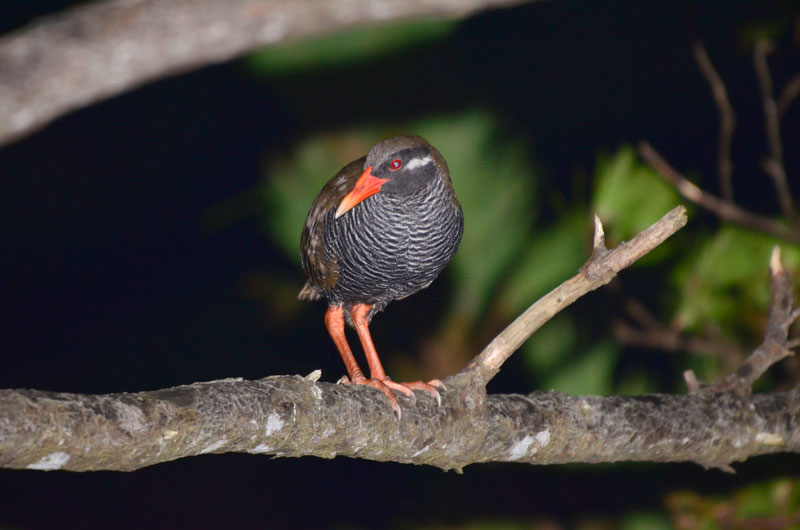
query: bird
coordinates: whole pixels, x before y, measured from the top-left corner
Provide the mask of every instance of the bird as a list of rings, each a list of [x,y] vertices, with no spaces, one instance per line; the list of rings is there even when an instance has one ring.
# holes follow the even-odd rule
[[[297,297],[301,300],[316,300],[324,298],[328,304],[324,320],[328,331],[344,362],[347,372],[340,383],[371,386],[381,391],[388,399],[396,416],[400,419],[401,411],[394,390],[413,398],[413,390],[427,390],[441,405],[440,389],[445,390],[440,380],[398,383],[387,376],[378,355],[369,330],[371,319],[392,301],[405,298],[429,286],[451,260],[459,247],[464,227],[463,213],[454,191],[446,161],[436,148],[420,136],[393,136],[372,146],[365,156],[346,165],[323,187],[314,200],[302,230],[300,246],[302,264],[307,281]],[[370,378],[366,377],[356,361],[345,334],[345,322],[356,330],[370,370]]]

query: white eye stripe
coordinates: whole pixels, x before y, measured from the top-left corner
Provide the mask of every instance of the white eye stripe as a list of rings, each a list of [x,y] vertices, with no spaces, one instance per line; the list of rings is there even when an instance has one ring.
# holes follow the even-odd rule
[[[409,161],[407,165],[406,164],[406,169],[410,170],[421,166],[426,165],[432,162],[432,158],[430,156],[426,156],[423,158],[415,158]]]

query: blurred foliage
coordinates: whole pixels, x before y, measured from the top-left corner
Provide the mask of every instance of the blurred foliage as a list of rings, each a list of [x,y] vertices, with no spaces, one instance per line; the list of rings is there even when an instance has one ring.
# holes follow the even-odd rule
[[[592,209],[600,218],[606,230],[607,246],[612,247],[623,241],[632,237],[655,222],[675,206],[684,202],[675,190],[669,185],[648,165],[638,159],[632,147],[623,145],[616,153],[601,155],[598,160],[594,181],[594,191],[592,197]],[[636,262],[638,266],[657,263],[666,257],[675,246],[674,240],[668,240]]]
[[[571,394],[588,394],[607,395],[612,394],[613,386],[613,373],[619,357],[619,348],[609,341],[601,341],[589,346],[576,355],[573,351],[564,356],[561,369],[551,372],[547,377],[542,379],[544,383],[544,389],[552,389]]]
[[[625,516],[619,526],[623,530],[669,530],[673,528],[668,518],[662,514],[641,512],[634,512]]]
[[[669,240],[639,261],[638,266],[669,265],[662,271],[669,280],[670,289],[653,289],[653,294],[660,296],[661,306],[671,308],[661,319],[678,332],[741,345],[744,350],[758,344],[762,339],[770,300],[769,257],[774,245],[781,245],[783,262],[790,272],[800,270],[800,248],[744,227],[727,223],[712,232],[691,229],[692,210],[690,208],[690,229]],[[604,222],[608,239],[614,244],[631,237],[652,223],[674,204],[684,202],[650,167],[638,160],[630,147],[623,145],[616,154],[600,156],[595,177],[594,209]],[[714,357],[695,357],[687,360],[681,369],[692,368],[702,380],[710,380],[721,375],[721,363]],[[653,390],[626,379],[617,388]]]
[[[380,57],[397,50],[407,51],[410,47],[423,45],[429,41],[444,37],[458,26],[456,21],[436,19],[419,21],[411,23],[392,23],[360,28],[334,35],[281,44],[265,48],[246,57],[244,64],[253,71],[260,74],[279,75],[311,71],[322,68],[332,68]]]
[[[506,311],[513,314],[521,312],[530,304],[576,272],[585,260],[588,247],[590,220],[586,212],[575,209],[566,213],[549,226],[539,227],[530,233],[517,261],[505,281],[498,299]]]
[[[607,239],[617,242],[628,239],[655,222],[676,205],[683,202],[677,192],[668,184],[648,165],[640,161],[631,146],[623,146],[611,155],[606,154],[600,156],[597,163],[592,200],[593,209],[604,223]]]
[[[551,529],[574,528],[578,530],[726,530],[800,530],[800,479],[771,479],[750,485],[727,495],[705,495],[687,491],[678,491],[667,494],[664,501],[666,513],[635,510],[616,518],[588,514],[576,516],[568,527],[553,519],[516,520],[502,519],[480,519],[455,525],[418,522],[400,524],[398,528],[415,528],[424,530],[481,529],[515,530],[520,529]]]
[[[750,331],[750,339],[759,337],[762,332],[770,299],[769,274],[768,264],[772,248],[777,244],[781,246],[783,263],[791,271],[797,271],[800,264],[800,248],[776,240],[764,234],[734,225],[723,225],[716,233],[698,239],[694,252],[688,253],[674,269],[671,283],[679,294],[674,320],[682,329],[701,330],[711,327],[722,327],[732,334],[745,328]]]
[[[672,517],[674,528],[681,530],[773,529],[800,530],[800,480],[778,479],[753,484],[730,495],[722,496],[706,496],[691,492],[677,492],[669,494],[666,498],[666,505]]]

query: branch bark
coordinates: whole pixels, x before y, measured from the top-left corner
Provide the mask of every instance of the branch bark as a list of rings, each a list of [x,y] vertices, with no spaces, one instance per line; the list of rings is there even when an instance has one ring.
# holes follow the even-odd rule
[[[257,48],[285,41],[332,33],[356,26],[423,17],[463,17],[482,9],[519,4],[525,0],[233,0],[223,2],[212,0],[105,0],[87,4],[53,15],[0,39],[0,146],[32,132],[63,114],[120,93],[157,78],[228,60]]]
[[[464,389],[454,388],[445,393],[442,407],[420,393],[415,407],[406,407],[402,422],[396,419],[381,393],[371,388],[319,383],[297,376],[273,376],[258,381],[226,380],[131,394],[83,395],[25,390],[0,390],[0,465],[5,468],[78,471],[99,470],[129,471],[166,461],[202,454],[234,452],[286,456],[348,457],[419,464],[459,470],[468,464],[495,461],[546,464],[579,462],[651,461],[666,462],[691,461],[707,467],[728,468],[729,464],[756,455],[785,451],[800,452],[800,390],[747,397],[734,394],[697,394],[685,396],[655,394],[633,397],[570,396],[555,392],[538,392],[528,395],[494,395],[464,399]]]

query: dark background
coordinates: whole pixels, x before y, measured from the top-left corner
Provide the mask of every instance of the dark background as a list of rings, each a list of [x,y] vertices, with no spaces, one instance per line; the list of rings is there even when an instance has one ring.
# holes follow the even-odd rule
[[[294,74],[267,81],[256,79],[237,61],[164,80],[72,114],[32,136],[0,149],[0,285],[1,289],[0,388],[30,388],[81,393],[134,392],[227,377],[257,378],[273,374],[306,373],[321,367],[328,381],[342,373],[341,363],[325,332],[320,305],[305,305],[291,321],[272,319],[272,309],[245,297],[242,277],[254,271],[272,270],[302,286],[302,272],[248,219],[220,231],[209,228],[208,213],[223,200],[251,188],[261,179],[261,162],[304,136],[324,128],[479,105],[497,111],[509,135],[524,134],[557,187],[569,176],[590,170],[599,150],[647,138],[678,168],[715,175],[717,112],[690,53],[691,40],[700,37],[727,85],[740,122],[733,146],[737,175],[755,174],[765,146],[757,81],[741,34],[749,24],[766,19],[792,21],[798,3],[565,2],[534,4],[469,18],[447,39],[360,65]],[[244,455],[209,455],[156,466],[133,473],[73,473],[0,470],[0,528],[285,527],[391,527],[435,522],[456,525],[479,521],[574,521],[661,508],[663,492],[680,488],[724,494],[749,481],[800,469],[798,456],[758,457],[738,466],[735,477],[689,465],[561,466],[478,465],[466,468],[464,476],[427,468],[344,459],[273,459]],[[12,30],[73,2],[16,2],[0,9],[0,32]],[[778,88],[799,70],[798,31],[789,30],[769,60]],[[737,179],[737,198],[756,211],[774,209],[774,197],[763,181]],[[797,169],[800,126],[796,111],[783,125],[787,167]],[[698,222],[716,223],[700,213]]]

